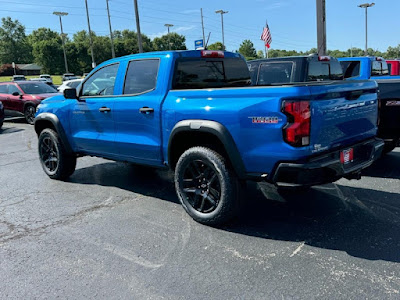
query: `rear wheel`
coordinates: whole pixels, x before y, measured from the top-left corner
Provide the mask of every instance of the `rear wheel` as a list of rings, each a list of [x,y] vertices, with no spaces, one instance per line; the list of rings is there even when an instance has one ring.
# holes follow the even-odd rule
[[[195,220],[201,223],[209,225],[218,225],[228,221],[237,215],[239,208],[239,182],[236,175],[227,163],[226,159],[217,152],[205,147],[193,147],[182,154],[177,164],[175,172],[175,185],[178,197],[182,205],[188,214]]]
[[[76,157],[74,156],[68,155],[56,132],[51,129],[45,129],[40,133],[38,147],[40,160],[42,167],[45,172],[50,178],[55,179],[62,180],[67,178],[72,175],[75,170],[76,164]]]
[[[34,124],[34,121],[36,112],[36,108],[32,105],[27,105],[24,110],[24,115],[26,120],[28,124]]]

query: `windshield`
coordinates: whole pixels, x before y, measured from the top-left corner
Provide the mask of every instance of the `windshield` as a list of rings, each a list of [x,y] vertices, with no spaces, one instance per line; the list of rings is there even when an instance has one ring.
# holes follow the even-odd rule
[[[34,94],[32,95],[38,94],[57,93],[57,90],[52,87],[48,85],[43,83],[38,82],[36,83],[32,83],[20,84],[20,88],[22,89],[25,94]]]

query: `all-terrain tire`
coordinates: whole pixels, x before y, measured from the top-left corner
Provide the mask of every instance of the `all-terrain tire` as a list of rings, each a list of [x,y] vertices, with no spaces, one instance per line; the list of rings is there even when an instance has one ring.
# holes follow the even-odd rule
[[[39,157],[42,166],[44,171],[49,177],[53,179],[62,180],[66,179],[71,176],[74,172],[76,167],[76,156],[68,154],[66,150],[57,133],[54,130],[46,128],[40,133],[38,145]]]
[[[175,171],[175,186],[178,197],[183,207],[190,216],[195,220],[200,223],[208,225],[220,225],[227,222],[238,215],[240,204],[240,188],[239,181],[236,175],[225,158],[217,152],[205,147],[193,147],[184,152],[179,159]]]

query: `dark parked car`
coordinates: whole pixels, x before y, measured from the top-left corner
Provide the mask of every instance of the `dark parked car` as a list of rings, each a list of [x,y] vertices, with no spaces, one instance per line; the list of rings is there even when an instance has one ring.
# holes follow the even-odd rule
[[[4,121],[4,107],[1,101],[0,104],[0,130],[2,126]]]
[[[6,82],[0,83],[0,100],[4,106],[5,114],[13,116],[24,115],[26,120],[29,124],[33,124],[36,111],[36,107],[42,100],[58,94],[57,90],[46,84],[41,82],[27,81],[22,81],[20,82]]]

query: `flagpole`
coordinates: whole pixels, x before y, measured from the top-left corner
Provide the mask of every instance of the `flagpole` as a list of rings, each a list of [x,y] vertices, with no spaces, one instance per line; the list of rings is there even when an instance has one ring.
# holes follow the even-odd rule
[[[269,51],[268,47],[266,47],[267,49],[267,60],[269,57]]]

